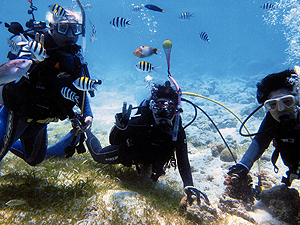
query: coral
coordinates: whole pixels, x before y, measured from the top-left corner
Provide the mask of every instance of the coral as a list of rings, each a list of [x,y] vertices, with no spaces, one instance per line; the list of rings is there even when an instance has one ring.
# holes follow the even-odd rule
[[[221,195],[220,194],[218,207],[222,212],[227,213],[238,216],[244,219],[253,223],[256,223],[254,219],[249,215],[248,211],[252,211],[255,199],[254,198],[254,191],[252,187],[253,185],[253,180],[249,174],[244,178],[239,177],[236,173],[231,175],[227,175],[223,184],[227,186],[225,190]]]
[[[206,224],[210,224],[217,221],[219,218],[219,214],[218,210],[210,205],[209,205],[202,199],[201,198],[200,205],[197,205],[195,201],[192,205],[188,205],[186,197],[183,197],[180,203],[180,209],[182,212],[185,211],[187,218],[196,222],[197,223],[202,224],[202,223]]]

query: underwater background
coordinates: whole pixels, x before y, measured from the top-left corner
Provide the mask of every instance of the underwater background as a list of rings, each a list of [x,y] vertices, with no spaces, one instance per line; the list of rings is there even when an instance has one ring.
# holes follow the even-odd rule
[[[158,48],[158,54],[144,59],[156,66],[160,66],[157,72],[151,73],[153,77],[166,78],[166,62],[162,44],[165,39],[170,39],[173,43],[171,58],[171,73],[175,79],[199,79],[203,76],[219,79],[242,78],[246,80],[250,76],[262,75],[283,70],[298,63],[299,57],[299,2],[291,0],[272,2],[274,8],[264,10],[262,6],[268,2],[263,0],[255,1],[236,1],[232,0],[224,1],[219,0],[201,1],[196,0],[182,1],[153,1],[147,0],[141,1],[109,0],[111,1],[82,0],[83,5],[89,4],[86,11],[86,35],[87,39],[86,56],[92,78],[103,79],[103,87],[112,85],[111,80],[126,81],[125,77],[131,76],[135,78],[129,81],[143,80],[145,74],[136,70],[133,66],[141,60],[133,55],[136,48],[142,45]],[[2,0],[0,21],[2,22],[0,29],[0,39],[1,43],[0,56],[1,62],[5,62],[8,50],[7,39],[10,35],[4,26],[4,22],[19,21],[25,28],[25,22],[32,17],[27,14],[30,4],[27,0]],[[43,0],[33,1],[38,10],[34,12],[37,21],[45,21],[45,15],[48,10],[47,6],[55,3],[67,8],[73,8],[79,11],[76,1],[66,0],[49,1]],[[109,22],[116,17],[123,17],[130,21],[131,26],[117,30],[112,27]],[[154,4],[165,10],[165,12],[157,12],[143,7],[141,11],[133,12],[133,6],[142,4]],[[97,32],[95,41],[90,43],[91,28],[89,20],[94,24]],[[201,40],[198,34],[202,31],[206,32],[210,40],[210,44]],[[193,16],[189,19],[183,21],[179,19],[182,12],[190,12]]]

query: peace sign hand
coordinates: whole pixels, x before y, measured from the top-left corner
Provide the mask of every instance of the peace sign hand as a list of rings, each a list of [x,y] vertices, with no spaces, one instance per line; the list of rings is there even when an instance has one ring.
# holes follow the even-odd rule
[[[128,103],[124,102],[123,103],[122,113],[118,113],[115,115],[116,123],[115,121],[116,126],[122,129],[125,129],[128,123],[132,108],[132,107],[131,103],[128,107],[128,109],[125,108],[127,108],[127,104]]]

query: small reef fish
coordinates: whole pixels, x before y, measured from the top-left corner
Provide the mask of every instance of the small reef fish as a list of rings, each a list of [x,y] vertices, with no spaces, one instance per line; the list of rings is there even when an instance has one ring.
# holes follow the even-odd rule
[[[46,51],[44,47],[43,47],[41,43],[34,40],[30,40],[32,41],[24,42],[18,42],[17,45],[27,45],[27,50],[31,52],[34,56],[36,60],[41,62],[42,61],[46,58],[49,57],[46,53]]]
[[[20,78],[22,76],[26,74],[32,64],[32,60],[22,59],[15,59],[10,61],[9,61],[0,65],[0,84],[5,84]]]
[[[92,32],[90,36],[90,42],[92,43],[97,39],[96,36],[96,29],[94,25],[91,21],[90,19],[89,21],[92,28]]]
[[[153,67],[151,63],[145,61],[141,61],[139,62],[134,66],[138,71],[143,72],[150,72],[155,71],[156,68],[159,68],[157,67]]]
[[[116,17],[114,18],[110,21],[110,24],[115,28],[124,28],[128,26],[128,25],[132,26],[131,25],[129,22],[131,21],[121,17]]]
[[[147,46],[141,46],[135,50],[133,54],[138,57],[141,58],[149,57],[150,56],[154,54],[158,54],[157,53],[158,48],[154,48]]]
[[[92,5],[88,3],[89,4],[84,5],[83,8],[87,11],[91,11],[93,9]]]
[[[81,78],[77,78],[73,83],[74,86],[78,89],[82,91],[91,91],[98,90],[95,88],[103,82],[100,80],[95,79],[95,80],[90,79],[86,77],[79,77]]]
[[[4,205],[9,206],[17,206],[27,204],[27,201],[25,200],[17,199],[13,199],[11,200],[5,203],[7,204]]]
[[[142,11],[142,7],[144,6],[140,5],[142,6],[137,5],[133,5],[132,11],[135,12],[137,12]]]
[[[75,92],[73,92],[70,88],[66,87],[64,87],[61,89],[61,93],[63,97],[71,101],[76,103],[77,104],[79,103],[78,98],[79,100],[79,96],[77,96]]]
[[[262,8],[264,10],[272,10],[277,8],[271,3],[266,3],[264,4],[259,8]]]
[[[208,37],[207,33],[203,31],[200,33],[199,32],[200,38],[200,39],[204,41],[209,43],[210,39]]]
[[[157,6],[156,6],[152,4],[148,4],[146,5],[145,6],[145,7],[151,10],[159,12],[164,12],[166,11],[162,9]]]
[[[53,17],[55,21],[58,21],[58,19],[65,17],[67,13],[65,9],[59,5],[57,4],[51,4],[53,5],[49,5],[48,8],[50,12],[55,16]]]
[[[181,12],[180,18],[179,16],[180,20],[189,20],[192,16],[193,18],[193,14],[188,12],[183,12],[182,14]]]
[[[18,35],[24,32],[24,30],[22,26],[19,22],[12,22],[9,24],[5,22],[4,25],[8,30],[10,32],[16,35]]]

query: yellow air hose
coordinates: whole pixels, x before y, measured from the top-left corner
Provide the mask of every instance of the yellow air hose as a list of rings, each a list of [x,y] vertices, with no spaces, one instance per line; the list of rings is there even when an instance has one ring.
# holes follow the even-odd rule
[[[180,94],[185,95],[187,95],[196,97],[200,97],[213,102],[221,106],[227,110],[233,115],[242,123],[244,122],[231,110],[227,107],[220,103],[214,100],[204,96],[198,94],[187,92],[183,92]],[[261,185],[261,168],[260,161],[258,158],[257,163],[258,161],[258,166],[259,176],[258,174],[259,182],[258,180],[259,187],[262,191],[263,187]],[[244,126],[247,131],[249,135],[250,133],[250,132],[246,126],[244,124]],[[250,135],[251,140],[253,140],[251,136]]]

